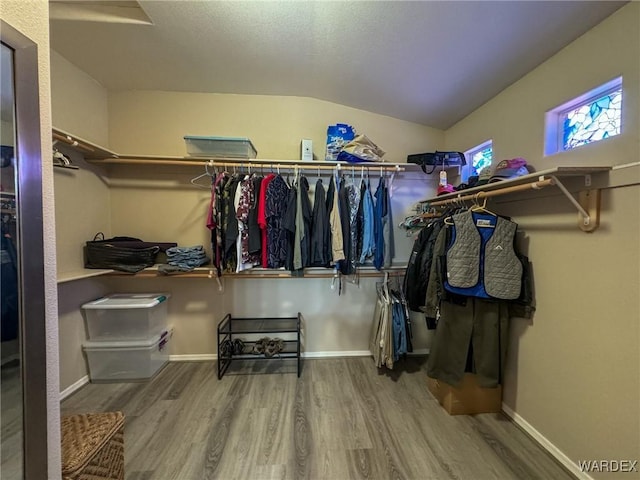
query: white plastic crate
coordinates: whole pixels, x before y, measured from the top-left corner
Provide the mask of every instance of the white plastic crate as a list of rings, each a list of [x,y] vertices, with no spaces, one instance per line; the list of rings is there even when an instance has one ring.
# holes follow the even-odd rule
[[[172,329],[170,328],[160,334],[144,341],[132,342],[119,341],[115,342],[85,342],[82,347],[87,356],[89,367],[89,375],[92,382],[98,382],[144,380],[153,377],[169,360]]]
[[[170,295],[165,293],[144,293],[140,294],[113,294],[85,304],[82,307],[85,312],[89,341],[138,341],[147,340],[152,336],[159,334],[167,328],[167,306]]]
[[[200,136],[185,136],[184,138],[188,155],[193,156],[209,156],[227,158],[252,159],[256,158],[257,152],[251,141],[247,138],[220,137]]]

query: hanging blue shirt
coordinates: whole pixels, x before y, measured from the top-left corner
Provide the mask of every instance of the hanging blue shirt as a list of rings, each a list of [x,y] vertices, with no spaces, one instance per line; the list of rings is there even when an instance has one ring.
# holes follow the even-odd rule
[[[375,245],[374,256],[374,266],[377,270],[381,269],[384,263],[384,243],[383,218],[386,214],[386,201],[385,182],[383,177],[381,177],[375,193],[374,220],[374,241]]]
[[[366,188],[363,194],[363,215],[364,219],[363,226],[363,233],[362,250],[359,262],[363,265],[367,258],[373,255],[375,247],[374,226],[374,205],[369,182],[367,182]]]

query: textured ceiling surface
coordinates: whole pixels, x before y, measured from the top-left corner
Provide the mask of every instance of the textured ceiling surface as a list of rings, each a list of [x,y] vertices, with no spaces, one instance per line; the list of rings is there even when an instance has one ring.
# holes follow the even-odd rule
[[[218,1],[164,1],[140,1],[143,12],[134,13],[129,1],[111,7],[126,13],[102,16],[60,14],[53,7],[51,18],[51,47],[110,90],[154,90],[303,96],[317,98],[442,129],[450,127],[621,7],[626,2],[604,1],[432,1],[414,2],[278,1],[256,2]],[[152,24],[126,18],[148,18]]]

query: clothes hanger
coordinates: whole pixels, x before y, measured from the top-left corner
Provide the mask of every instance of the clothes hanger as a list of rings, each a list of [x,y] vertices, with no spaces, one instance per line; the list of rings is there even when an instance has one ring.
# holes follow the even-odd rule
[[[487,198],[488,197],[484,197],[482,205],[479,204],[479,197],[481,193],[482,192],[480,192],[475,195],[474,199],[475,203],[470,209],[471,212],[484,213],[491,215],[495,217],[498,215],[493,212],[491,211],[486,208]]]
[[[204,177],[209,177],[210,179],[215,176],[215,172],[212,174],[209,170],[209,166],[211,165],[212,167],[212,162],[208,162],[204,164],[205,168],[205,172],[191,179],[190,182],[193,185],[199,188],[205,188],[210,189],[211,187],[211,180],[208,185],[203,185],[195,182],[200,179]]]

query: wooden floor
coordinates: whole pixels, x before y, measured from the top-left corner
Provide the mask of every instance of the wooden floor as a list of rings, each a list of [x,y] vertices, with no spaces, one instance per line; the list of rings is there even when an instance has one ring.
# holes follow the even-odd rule
[[[62,414],[120,410],[125,414],[125,463],[127,480],[284,479],[475,479],[574,479],[538,445],[502,415],[450,416],[435,401],[426,388],[425,358],[415,357],[399,362],[393,372],[376,369],[371,358],[305,360],[301,378],[295,375],[295,361],[233,363],[222,381],[216,378],[216,362],[171,363],[149,383],[89,384],[62,403]]]

